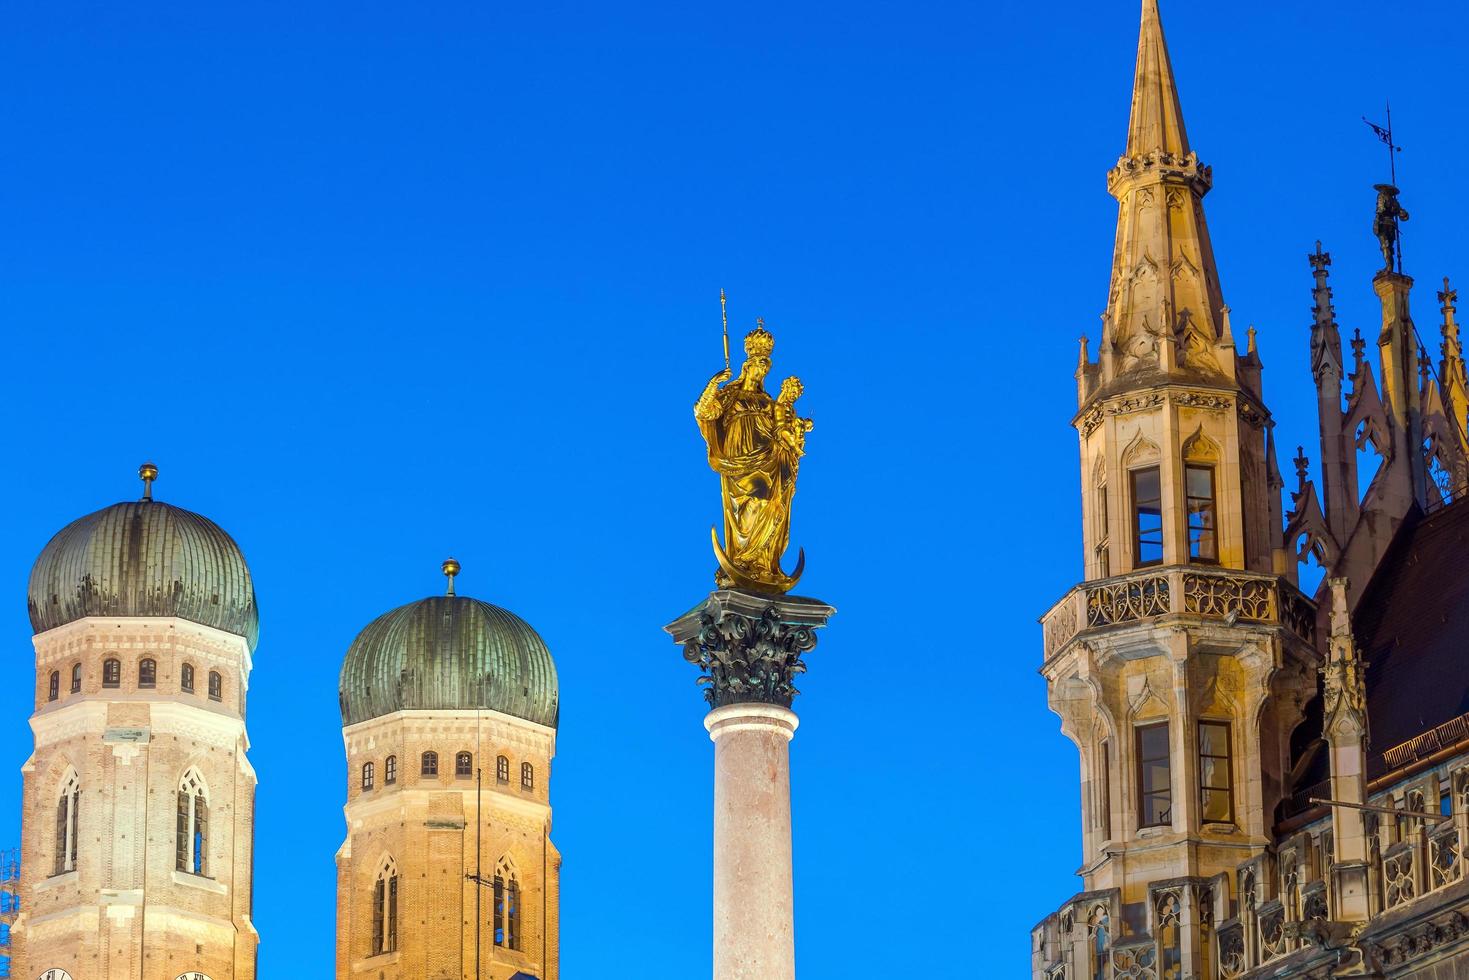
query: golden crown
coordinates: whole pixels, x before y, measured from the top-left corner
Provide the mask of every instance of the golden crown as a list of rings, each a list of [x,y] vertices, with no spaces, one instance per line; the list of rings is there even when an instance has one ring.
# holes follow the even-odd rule
[[[764,329],[763,324],[757,326],[755,330],[746,335],[744,342],[744,348],[747,355],[752,356],[769,357],[773,350],[774,342],[773,335]]]

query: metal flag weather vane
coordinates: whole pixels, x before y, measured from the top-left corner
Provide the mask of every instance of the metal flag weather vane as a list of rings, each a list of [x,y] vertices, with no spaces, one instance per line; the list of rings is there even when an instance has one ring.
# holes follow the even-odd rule
[[[1383,252],[1386,271],[1402,274],[1403,268],[1400,223],[1409,219],[1409,213],[1399,204],[1395,164],[1397,154],[1403,149],[1394,143],[1392,128],[1390,101],[1386,106],[1386,126],[1381,126],[1362,116],[1363,120],[1388,149],[1390,166],[1390,183],[1375,185],[1378,197],[1373,229]]]

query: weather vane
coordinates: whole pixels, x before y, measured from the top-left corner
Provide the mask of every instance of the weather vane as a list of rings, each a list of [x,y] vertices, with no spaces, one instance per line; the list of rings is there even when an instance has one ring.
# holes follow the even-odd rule
[[[1386,105],[1386,126],[1381,126],[1362,116],[1363,120],[1388,150],[1390,166],[1390,183],[1373,185],[1378,194],[1373,229],[1383,253],[1386,271],[1402,274],[1403,270],[1400,223],[1409,220],[1409,215],[1399,202],[1395,167],[1396,155],[1403,149],[1394,142],[1392,127],[1390,101]]]

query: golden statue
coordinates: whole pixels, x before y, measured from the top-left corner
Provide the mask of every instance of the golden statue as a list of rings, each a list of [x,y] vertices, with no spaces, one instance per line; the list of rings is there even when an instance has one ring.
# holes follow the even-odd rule
[[[723,548],[714,529],[710,531],[719,565],[716,584],[762,592],[784,593],[794,586],[804,569],[804,550],[800,552],[794,574],[785,575],[780,563],[789,542],[790,515],[800,459],[804,452],[805,437],[814,423],[797,416],[794,405],[804,388],[797,377],[786,378],[775,400],[764,389],[763,382],[770,369],[774,339],[760,321],[744,342],[746,357],[738,378],[721,388],[732,376],[728,366],[711,378],[694,406],[694,415],[707,444],[709,464],[721,477],[725,531]]]

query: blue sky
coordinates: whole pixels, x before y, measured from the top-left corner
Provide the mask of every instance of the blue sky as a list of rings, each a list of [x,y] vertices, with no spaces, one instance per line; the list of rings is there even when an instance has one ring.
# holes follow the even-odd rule
[[[136,464],[156,459],[159,497],[213,517],[239,540],[254,570],[263,620],[248,717],[259,775],[256,915],[263,977],[331,975],[334,874],[346,778],[335,699],[339,660],[357,630],[382,611],[440,589],[439,560],[462,559],[461,591],[513,608],[543,632],[561,668],[562,722],[552,792],[563,865],[563,968],[566,976],[684,980],[708,971],[711,755],[693,672],[659,628],[708,592],[719,498],[689,409],[704,380],[721,365],[717,290],[727,288],[734,331],[763,316],[777,337],[774,376],[800,373],[813,418],[792,535],[809,557],[801,590],[839,607],[805,678],[793,751],[799,963],[803,978],[1025,976],[1029,928],[1075,889],[1079,849],[1075,753],[1045,705],[1037,619],[1080,574],[1074,406],[1076,337],[1097,332],[1116,216],[1103,176],[1124,145],[1138,3],[762,2],[740,4],[81,3],[7,3],[1,37],[0,448],[11,466],[0,495],[0,632],[10,652],[0,698],[0,843],[15,841],[32,667],[24,591],[31,560],[69,519],[137,493]],[[1416,321],[1433,338],[1440,277],[1469,274],[1462,162],[1469,153],[1460,51],[1469,16],[1460,4],[1381,4],[1241,1],[1222,8],[1173,1],[1162,7],[1193,146],[1216,169],[1208,216],[1236,329],[1256,323],[1283,462],[1316,432],[1307,361],[1311,243],[1326,242],[1344,331],[1373,328],[1371,209],[1385,154],[1359,119],[1394,99]]]

